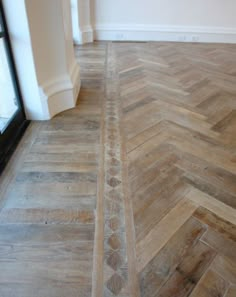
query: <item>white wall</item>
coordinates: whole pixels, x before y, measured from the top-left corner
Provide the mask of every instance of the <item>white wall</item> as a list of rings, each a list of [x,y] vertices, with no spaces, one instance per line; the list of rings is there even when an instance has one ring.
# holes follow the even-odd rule
[[[148,33],[152,32],[171,33],[199,33],[199,40],[205,33],[205,38],[218,39],[211,34],[218,34],[219,39],[228,39],[224,41],[236,41],[235,33],[236,33],[236,0],[118,0],[94,0],[94,21],[98,39],[105,37],[117,39],[127,39],[133,37],[128,33],[135,30],[137,37],[142,37],[141,31]],[[150,37],[158,39],[159,35],[151,34]],[[180,39],[184,36],[172,36],[168,38],[175,37]],[[186,41],[192,41],[187,40],[190,36],[186,35]]]
[[[236,0],[118,0],[120,1],[112,0],[95,0],[95,20],[96,24],[116,23],[119,24],[157,24],[166,25],[207,26],[232,27],[236,27],[236,19],[235,15],[236,11]]]

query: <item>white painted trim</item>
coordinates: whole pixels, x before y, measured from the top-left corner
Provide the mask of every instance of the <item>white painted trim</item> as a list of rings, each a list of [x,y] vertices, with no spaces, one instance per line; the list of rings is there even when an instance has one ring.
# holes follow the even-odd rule
[[[94,40],[94,35],[93,30],[91,26],[83,26],[81,29],[81,38],[82,44],[89,43],[93,42]]]
[[[40,86],[44,92],[44,93],[48,95],[45,97],[49,97],[53,95],[72,88],[72,83],[69,76],[67,75],[66,75],[62,77],[58,77],[57,79],[49,81]]]
[[[84,26],[80,28],[79,29],[79,37],[74,37],[74,43],[77,45],[81,44],[92,43],[94,40],[94,33],[93,28],[89,25],[85,26]]]
[[[78,63],[75,59],[75,61],[72,67],[71,66],[70,75],[73,86],[75,85],[78,80],[81,80],[79,79],[80,73],[80,68]]]
[[[35,120],[46,120],[50,119],[57,114],[65,110],[75,107],[80,89],[80,74],[79,67],[78,63],[74,63],[74,64],[70,72],[70,75],[66,75],[45,83],[39,87],[39,92],[41,100],[43,113]]]
[[[200,27],[178,26],[149,25],[145,24],[96,24],[95,27],[95,40],[114,40],[147,41],[170,41],[193,42],[208,42],[231,43],[236,43],[236,28],[216,27]]]

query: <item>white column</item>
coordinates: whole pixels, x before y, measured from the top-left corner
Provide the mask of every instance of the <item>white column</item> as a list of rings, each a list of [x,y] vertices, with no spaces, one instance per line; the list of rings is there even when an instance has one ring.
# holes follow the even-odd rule
[[[57,113],[75,106],[80,87],[79,68],[74,55],[71,18],[70,0],[4,0],[4,8],[6,13],[8,26],[21,89],[22,95],[27,116],[27,118],[37,120],[46,120],[51,118]]]
[[[74,43],[77,44],[81,44],[93,42],[94,38],[93,37],[93,28],[92,24],[91,7],[91,0],[70,0],[71,2],[72,19],[73,35]]]

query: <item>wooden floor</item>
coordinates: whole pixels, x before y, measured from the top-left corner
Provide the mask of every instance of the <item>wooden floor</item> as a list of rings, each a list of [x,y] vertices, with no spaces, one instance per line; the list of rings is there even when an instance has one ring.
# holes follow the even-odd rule
[[[77,107],[58,115],[51,121],[31,124],[0,181],[1,198],[0,227],[0,297],[115,297],[232,297],[236,295],[236,45],[167,43],[121,43],[101,42],[78,47],[76,52],[81,68],[82,86]]]

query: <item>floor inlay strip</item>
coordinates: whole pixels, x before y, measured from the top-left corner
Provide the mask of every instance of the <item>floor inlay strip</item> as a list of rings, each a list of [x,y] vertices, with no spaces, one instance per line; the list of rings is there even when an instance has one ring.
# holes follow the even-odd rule
[[[104,296],[108,297],[117,296],[128,296],[128,288],[127,284],[128,275],[127,252],[126,244],[125,221],[124,195],[122,179],[121,141],[120,128],[120,111],[119,84],[118,75],[116,70],[115,57],[115,53],[113,49],[113,44],[109,42],[108,46],[106,82],[105,115],[105,175],[104,198],[104,214],[105,218],[104,225]]]

